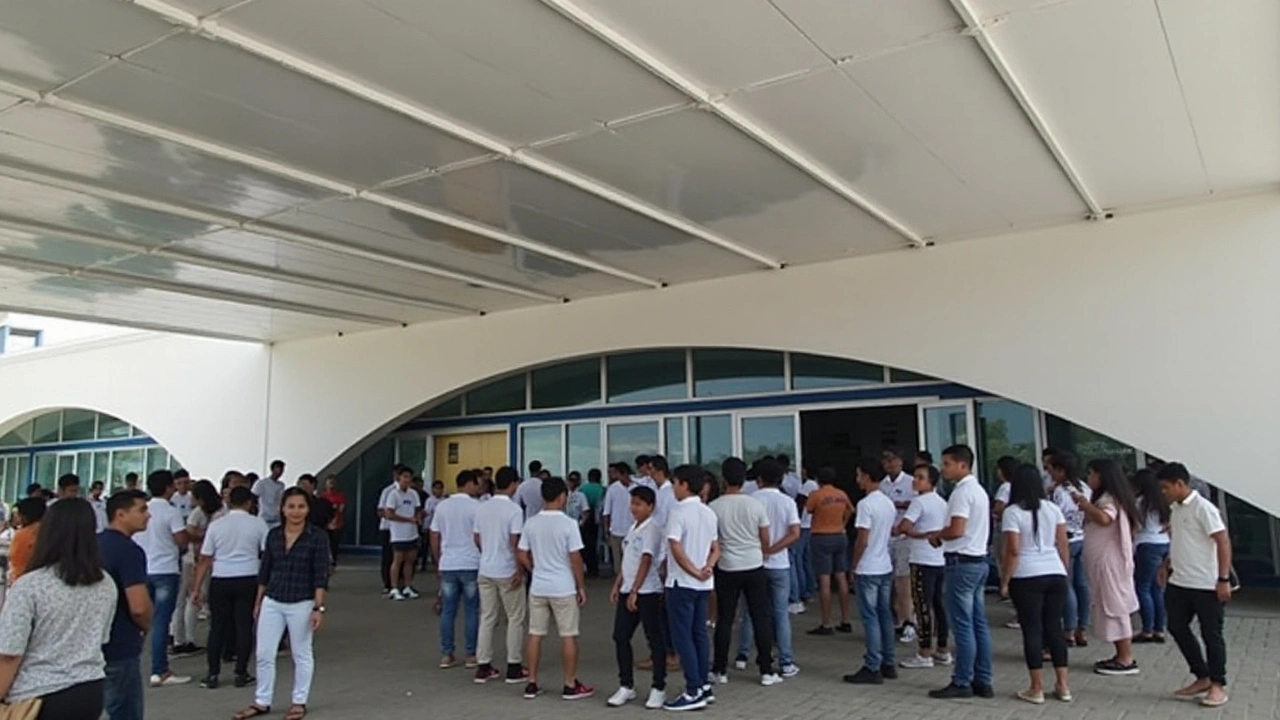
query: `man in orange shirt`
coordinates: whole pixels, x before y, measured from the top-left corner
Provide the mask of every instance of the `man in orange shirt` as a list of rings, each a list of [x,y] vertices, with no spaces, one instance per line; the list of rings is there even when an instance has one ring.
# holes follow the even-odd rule
[[[46,509],[46,503],[43,499],[28,497],[18,502],[13,511],[14,521],[20,528],[15,532],[10,545],[9,566],[9,583],[16,581],[25,571],[32,557],[40,524]]]
[[[847,494],[835,486],[836,472],[831,467],[823,467],[818,474],[819,490],[808,496],[804,509],[812,515],[810,551],[814,572],[818,577],[821,614],[821,624],[807,633],[811,635],[832,635],[836,632],[851,633],[848,568],[849,564],[849,549],[845,526],[855,510]],[[833,578],[839,593],[841,624],[832,628],[832,588]]]

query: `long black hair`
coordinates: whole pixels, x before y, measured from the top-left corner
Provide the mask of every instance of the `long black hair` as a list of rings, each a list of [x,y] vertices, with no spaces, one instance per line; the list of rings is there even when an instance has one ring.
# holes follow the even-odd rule
[[[41,521],[32,558],[27,569],[28,573],[48,566],[68,586],[84,586],[93,585],[103,580],[104,576],[101,568],[94,510],[87,500],[80,498],[65,498],[51,505]]]
[[[1100,479],[1099,487],[1093,490],[1090,501],[1096,505],[1104,495],[1110,495],[1119,508],[1126,513],[1128,521],[1133,529],[1139,529],[1145,521],[1145,514],[1141,512],[1133,490],[1119,462],[1108,458],[1098,458],[1090,461],[1086,466],[1089,471],[1098,475]]]
[[[999,458],[996,462],[996,470],[1001,480],[1012,483],[1013,477],[1020,465],[1019,461],[1016,458],[1006,455]]]
[[[1032,515],[1033,533],[1038,543],[1038,518],[1039,510],[1045,497],[1043,481],[1039,472],[1035,466],[1026,463],[1018,464],[1007,479],[1011,482],[1009,504],[1018,506]]]
[[[285,489],[281,497],[280,506],[281,517],[283,518],[283,513],[284,507],[289,498],[299,496],[303,498],[310,512],[314,500],[309,492],[295,485]]]
[[[1166,525],[1170,522],[1171,514],[1171,505],[1160,489],[1159,480],[1155,471],[1148,469],[1140,469],[1133,475],[1131,482],[1140,506],[1144,519],[1154,512],[1158,516],[1160,525]]]
[[[1064,479],[1067,484],[1077,490],[1084,490],[1079,474],[1079,461],[1075,454],[1068,451],[1056,451],[1051,456],[1048,463],[1050,467],[1060,470],[1064,473]]]
[[[194,484],[191,491],[197,504],[203,511],[208,519],[212,519],[215,514],[221,510],[223,505],[220,494],[211,481],[207,480],[200,480]]]

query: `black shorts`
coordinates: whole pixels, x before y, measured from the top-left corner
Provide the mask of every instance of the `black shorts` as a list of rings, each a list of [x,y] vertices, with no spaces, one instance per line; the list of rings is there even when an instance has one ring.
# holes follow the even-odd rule
[[[391,543],[391,547],[394,552],[403,552],[416,551],[419,547],[419,541],[394,542]]]

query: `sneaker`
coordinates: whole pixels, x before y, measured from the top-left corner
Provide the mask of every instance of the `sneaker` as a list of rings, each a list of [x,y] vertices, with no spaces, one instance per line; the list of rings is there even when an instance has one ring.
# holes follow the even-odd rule
[[[805,613],[807,609],[804,603],[800,602],[788,604],[788,612],[792,615],[797,615]]]
[[[898,672],[896,666],[891,662],[880,667],[880,672],[883,678],[893,680],[898,679]]]
[[[808,635],[817,636],[831,636],[835,634],[835,630],[831,627],[823,626],[819,626],[808,631],[807,632]]]
[[[478,660],[474,656],[470,656],[465,659],[464,666],[467,669],[477,669],[479,666]]]
[[[971,698],[975,695],[973,688],[950,683],[946,687],[936,690],[929,691],[929,697],[937,699],[952,699]]]
[[[450,669],[456,666],[456,658],[452,655],[444,655],[439,662],[439,669]]]
[[[729,678],[727,674],[713,672],[708,679],[712,684],[728,684]]]
[[[951,666],[954,662],[953,656],[948,652],[935,652],[933,659],[934,664],[940,666]]]
[[[405,595],[401,593],[400,589],[392,589],[387,595],[388,599],[395,601],[402,601],[406,599]]]
[[[843,682],[854,684],[867,684],[878,685],[883,684],[884,679],[882,675],[879,671],[874,671],[864,666],[857,673],[850,675],[843,675]]]
[[[760,683],[762,686],[769,687],[784,682],[783,678],[777,674],[771,673],[762,675],[760,679]]]
[[[205,649],[192,642],[187,643],[174,647],[170,653],[172,657],[181,658],[190,657],[202,653]]]
[[[902,629],[899,641],[905,644],[911,643],[917,641],[917,632],[913,623],[905,623]]]
[[[1094,669],[1095,673],[1110,676],[1121,676],[1138,675],[1140,672],[1136,659],[1127,665],[1121,663],[1117,660],[1113,658],[1108,660],[1101,661],[1095,664]]]
[[[529,677],[528,669],[521,666],[512,666],[508,668],[504,682],[507,684],[518,684],[527,682]]]
[[[748,668],[748,657],[744,655],[740,655],[735,658],[734,663],[735,670],[744,671]]]
[[[990,685],[981,683],[975,681],[972,685],[972,693],[976,696],[988,699],[994,698],[994,688]]]
[[[1015,618],[1015,620],[1008,621],[1005,625],[1006,628],[1014,630],[1020,630],[1021,626],[1019,622]]]
[[[154,688],[182,685],[191,682],[192,678],[188,676],[178,676],[170,672],[163,675],[156,675],[154,674],[150,676],[150,685]]]
[[[783,678],[792,678],[796,676],[800,673],[800,669],[795,663],[788,663],[781,666],[780,673]]]
[[[608,699],[606,704],[610,707],[620,707],[636,699],[636,693],[633,688],[625,687],[621,687]]]
[[[925,657],[918,654],[913,656],[899,661],[899,666],[906,669],[925,669],[934,667],[934,659],[931,657]]]
[[[408,599],[416,599],[420,597],[420,593],[410,586],[406,588],[402,591],[402,596]]]
[[[663,704],[663,709],[669,711],[687,711],[700,710],[707,707],[707,700],[700,696],[696,697],[691,696],[686,693],[682,693],[675,698],[667,701]]]
[[[575,681],[574,686],[564,686],[562,693],[562,699],[567,700],[579,700],[589,698],[593,696],[595,692],[594,688],[583,684],[579,681]]]
[[[853,632],[853,628],[851,623],[841,623],[835,627],[836,633],[849,634]]]
[[[536,698],[541,692],[541,688],[535,683],[531,682],[526,684],[523,693],[523,698],[531,700]]]
[[[211,675],[202,679],[199,684],[201,688],[208,689],[217,689],[220,685],[218,675]]]
[[[666,702],[666,697],[665,690],[652,688],[645,703],[644,707],[651,710],[662,709]]]
[[[486,665],[477,669],[474,675],[473,682],[477,684],[483,684],[495,679],[502,677],[502,673],[492,666]]]
[[[381,594],[384,596],[388,595],[392,592],[391,588],[384,587],[381,591]]]
[[[246,675],[236,675],[233,681],[233,687],[240,688],[251,686],[256,684],[256,678],[250,675],[244,674]]]
[[[714,686],[709,684],[701,688],[700,697],[701,699],[705,700],[708,705],[713,704],[717,701],[714,692]]]

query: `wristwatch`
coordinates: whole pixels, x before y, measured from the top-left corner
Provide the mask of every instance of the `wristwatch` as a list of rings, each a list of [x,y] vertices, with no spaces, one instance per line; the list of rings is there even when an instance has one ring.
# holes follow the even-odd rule
[[[1228,585],[1231,581],[1231,577],[1218,577],[1216,582],[1223,583],[1228,583]]]
[[[313,612],[317,612],[323,614],[326,612],[326,607],[323,605],[318,605],[313,607]]]

